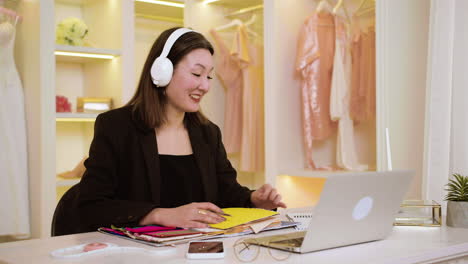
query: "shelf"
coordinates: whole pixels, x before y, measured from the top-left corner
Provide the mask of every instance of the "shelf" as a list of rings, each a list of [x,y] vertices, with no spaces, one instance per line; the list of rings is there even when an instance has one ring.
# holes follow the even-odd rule
[[[57,177],[56,183],[56,187],[59,187],[72,186],[80,182],[81,178],[65,179]]]
[[[60,62],[86,63],[91,62],[110,60],[121,55],[120,50],[109,49],[105,49],[89,47],[74,46],[62,45],[56,45],[55,52],[56,60]]]
[[[157,20],[170,22],[179,24],[183,25],[184,8],[175,7],[162,5],[143,2],[135,1],[135,17],[148,19],[153,20]]]
[[[356,172],[358,171],[340,170],[327,171],[325,170],[310,170],[302,169],[304,170],[296,169],[297,170],[292,169],[290,170],[282,170],[280,174],[280,175],[284,175],[301,177],[322,178],[328,178],[329,175],[334,174],[338,174]],[[374,171],[376,170],[372,170],[370,171]]]
[[[85,4],[85,0],[55,0],[56,3],[72,5],[82,6],[81,5]]]
[[[56,113],[56,122],[94,122],[98,114],[92,113]]]
[[[254,6],[261,5],[263,4],[263,0],[219,0],[221,1],[216,1],[209,4],[217,5],[221,5],[224,7],[236,9],[241,9],[250,8]]]
[[[281,171],[280,175],[296,176],[301,177],[310,177],[323,178],[327,178],[328,176],[329,175],[335,173],[341,173],[345,171],[328,171],[314,170],[310,170],[302,169],[304,170],[296,169],[292,169],[290,170],[285,170]]]

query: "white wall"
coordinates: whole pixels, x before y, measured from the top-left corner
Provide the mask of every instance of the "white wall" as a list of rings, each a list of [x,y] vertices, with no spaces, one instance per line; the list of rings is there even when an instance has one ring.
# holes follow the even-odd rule
[[[450,141],[452,97],[453,63],[455,0],[431,0],[430,31],[430,36],[428,54],[428,63],[425,130],[425,152],[423,190],[423,198],[442,202],[444,195],[443,186],[447,181],[449,172],[450,154]]]
[[[466,99],[468,99],[468,76],[466,72],[468,65],[468,52],[466,48],[468,44],[468,33],[466,29],[468,18],[466,14],[468,10],[468,2],[461,0],[433,0],[431,8],[431,33],[429,55],[427,93],[428,91],[426,119],[425,167],[424,198],[435,200],[444,204],[445,187],[451,174],[455,173],[468,174],[468,137],[466,133],[468,126],[468,118],[466,114]]]
[[[310,15],[314,9],[315,1],[301,0],[292,2],[279,0],[264,1],[265,63],[265,144],[266,181],[274,185],[276,181],[276,176],[282,174],[297,175],[291,171],[303,170],[304,164],[304,156],[302,148],[300,97],[300,83],[295,72],[295,49],[300,27],[306,17]],[[297,176],[303,176],[300,172]]]
[[[452,91],[453,99],[452,104],[451,137],[450,169],[450,173],[460,173],[468,176],[468,116],[467,112],[468,90],[468,33],[467,29],[468,23],[468,1],[464,0],[456,0],[455,10],[454,33],[453,62],[453,82]]]
[[[392,155],[393,169],[412,169],[416,174],[406,198],[422,198],[422,183],[424,148],[424,133],[426,82],[426,70],[428,42],[430,2],[425,0],[383,0],[377,2],[377,26],[376,30],[377,38],[377,123],[378,165],[378,169],[386,169],[384,129],[389,127]]]

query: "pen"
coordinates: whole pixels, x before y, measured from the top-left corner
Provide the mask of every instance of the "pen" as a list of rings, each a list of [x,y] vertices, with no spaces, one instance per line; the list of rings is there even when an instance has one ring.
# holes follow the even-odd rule
[[[219,212],[215,212],[216,214],[224,216],[231,216],[231,215],[224,212],[218,213]]]
[[[232,215],[223,212],[219,212],[209,211],[211,212],[221,216],[230,216]],[[206,211],[204,210],[199,210],[198,212],[199,214],[203,214],[206,215]]]

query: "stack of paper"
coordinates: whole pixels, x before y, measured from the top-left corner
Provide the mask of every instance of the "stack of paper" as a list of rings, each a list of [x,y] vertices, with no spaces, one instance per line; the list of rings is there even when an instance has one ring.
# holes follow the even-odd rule
[[[133,228],[127,227],[120,228],[112,226],[112,228],[108,228],[102,227],[97,230],[107,234],[117,235],[131,239],[153,243],[163,245],[171,244],[175,242],[188,240],[201,237],[206,235],[207,233],[195,230],[173,227],[167,227],[155,225],[150,225],[146,226],[138,227]]]
[[[211,224],[210,226],[214,228],[221,229],[229,229],[229,228],[249,223],[252,223],[257,221],[264,220],[279,213],[273,211],[255,208],[223,208],[222,211],[231,216],[224,216],[227,220],[217,224]]]
[[[289,227],[297,224],[290,222],[283,222],[273,216],[278,215],[277,212],[262,209],[252,208],[224,208],[223,211],[231,216],[225,216],[226,221],[216,224],[212,224],[210,230],[191,229],[153,225],[132,228],[128,227],[117,228],[113,226],[110,228],[101,227],[97,231],[111,235],[116,235],[123,238],[154,246],[163,246],[184,243],[193,240],[198,240],[219,237],[225,237],[242,235],[261,232],[262,231]]]

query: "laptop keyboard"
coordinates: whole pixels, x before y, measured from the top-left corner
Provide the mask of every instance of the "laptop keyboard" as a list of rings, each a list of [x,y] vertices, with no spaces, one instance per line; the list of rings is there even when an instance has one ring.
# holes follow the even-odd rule
[[[298,237],[300,238],[289,239],[276,241],[272,241],[269,243],[274,244],[278,244],[287,245],[291,247],[301,247],[302,243],[303,243],[304,237]]]

